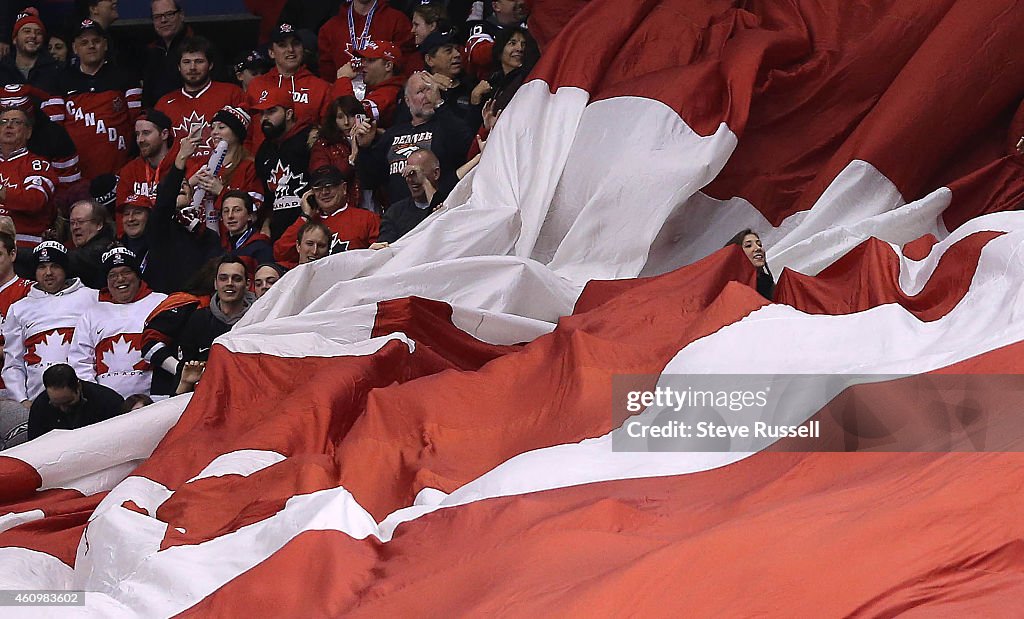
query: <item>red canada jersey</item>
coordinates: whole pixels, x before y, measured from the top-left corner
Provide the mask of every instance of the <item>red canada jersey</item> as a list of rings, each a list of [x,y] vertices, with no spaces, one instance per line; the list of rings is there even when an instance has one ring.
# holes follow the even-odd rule
[[[33,282],[19,277],[15,277],[0,286],[0,326],[6,318],[10,307],[13,303],[25,297],[31,288]],[[0,332],[0,346],[3,346],[3,336]],[[0,377],[0,389],[4,389],[4,383]]]
[[[334,233],[330,241],[329,253],[333,254],[352,249],[365,249],[378,240],[380,217],[376,214],[360,208],[347,207],[328,215],[321,215],[319,221]],[[296,244],[299,232],[307,220],[300,216],[282,235],[274,244],[274,257],[281,264],[289,268],[296,266],[299,257]]]
[[[237,85],[219,82],[212,82],[193,96],[182,89],[166,94],[155,106],[157,110],[162,112],[170,118],[175,139],[181,139],[187,136],[195,126],[203,127],[203,137],[209,145],[211,128],[210,123],[214,115],[226,105],[243,107],[245,102],[245,94]]]
[[[297,125],[311,124],[318,125],[327,108],[335,95],[330,84],[315,76],[303,67],[294,76],[282,76],[275,66],[267,73],[252,80],[246,93],[248,97],[248,107],[252,108],[259,102],[266,99],[269,93],[278,90],[284,91],[292,98]],[[261,128],[262,114],[257,112],[253,114],[246,147],[252,154],[257,152],[264,138]]]
[[[17,238],[19,245],[31,247],[39,243],[43,232],[52,224],[54,212],[51,202],[57,183],[57,172],[49,161],[22,148],[7,158],[0,157],[0,185],[6,189],[6,198],[0,204],[0,215],[8,215],[13,219],[18,233]]]
[[[155,170],[143,157],[136,157],[123,166],[118,173],[119,178],[116,191],[117,197],[117,205],[123,205],[129,196],[133,194],[149,196],[155,200],[158,186],[163,174],[167,168],[167,162],[171,160],[166,157],[162,163]]]
[[[128,197],[133,194],[150,196],[155,202],[158,184],[169,165],[174,158],[168,155],[155,170],[143,157],[136,157],[123,166],[118,173],[118,181],[116,189],[116,204],[120,206],[126,202]],[[118,208],[115,213],[117,237],[124,233],[122,224],[123,216],[122,210]]]
[[[77,149],[83,156],[79,162],[83,176],[88,179],[107,173],[116,173],[129,159],[129,151],[134,133],[134,121],[141,109],[141,88],[124,73],[108,63],[103,65],[95,75],[87,75],[77,67],[71,67],[62,74],[62,104],[64,108],[64,125]],[[52,107],[48,101],[46,107]]]
[[[10,307],[13,303],[25,297],[28,293],[32,285],[31,281],[19,277],[15,277],[4,284],[0,284],[0,325],[7,315]]]

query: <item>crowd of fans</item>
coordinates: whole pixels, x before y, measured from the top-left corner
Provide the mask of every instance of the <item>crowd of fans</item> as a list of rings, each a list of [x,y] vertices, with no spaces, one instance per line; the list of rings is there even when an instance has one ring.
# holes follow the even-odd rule
[[[403,2],[356,0],[342,2],[335,15],[316,9],[325,3],[289,2],[262,44],[250,40],[251,49],[222,49],[192,31],[184,7],[174,0],[151,0],[153,42],[141,50],[116,37],[117,0],[84,0],[71,28],[44,21],[36,9],[17,2],[15,14],[0,16],[11,28],[10,45],[0,42],[0,305],[4,353],[0,407],[0,450],[53,429],[73,429],[193,388],[200,379],[213,339],[226,332],[291,268],[343,250],[387,247],[419,225],[477,162],[493,124],[538,59],[540,51],[527,30],[524,0]],[[238,59],[223,73],[222,57]],[[233,74],[234,83],[212,79]]]

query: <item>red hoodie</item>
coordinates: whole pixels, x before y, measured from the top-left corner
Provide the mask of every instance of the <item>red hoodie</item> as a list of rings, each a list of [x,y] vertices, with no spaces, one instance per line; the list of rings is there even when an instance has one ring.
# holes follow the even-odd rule
[[[344,2],[338,13],[324,24],[319,31],[318,40],[320,71],[321,78],[333,83],[337,76],[337,70],[353,58],[349,52],[352,42],[349,30],[349,14],[350,2]],[[387,0],[377,0],[373,17],[369,30],[369,39],[389,41],[401,49],[403,60],[412,56],[415,52],[414,38],[411,32],[411,21],[401,11],[389,6]],[[357,11],[352,11],[354,29],[357,37],[361,36],[366,25],[366,16],[360,15]],[[403,72],[407,63],[402,61]]]
[[[263,91],[283,90],[289,93],[293,101],[298,124],[310,124],[317,125],[330,103],[337,95],[333,95],[331,85],[312,74],[308,69],[302,66],[294,76],[283,76],[275,66],[269,72],[252,80],[247,91],[248,104],[250,108],[259,100]],[[245,148],[251,152],[257,152],[264,138],[260,124],[262,115],[254,112]]]
[[[369,107],[379,128],[386,129],[391,126],[398,103],[399,97],[403,94],[404,80],[403,76],[394,76],[372,87],[368,87],[363,100],[364,106]],[[333,89],[333,97],[348,95],[354,95],[351,80],[343,76],[335,82]]]

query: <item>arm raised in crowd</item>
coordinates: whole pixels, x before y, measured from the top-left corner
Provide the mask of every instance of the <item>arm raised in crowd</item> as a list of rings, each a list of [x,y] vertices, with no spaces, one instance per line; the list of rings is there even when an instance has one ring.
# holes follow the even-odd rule
[[[158,185],[157,194],[151,219],[147,226],[147,232],[155,238],[166,238],[170,228],[177,216],[177,200],[180,190],[185,178],[186,161],[195,151],[200,139],[198,130],[194,130],[187,138],[180,141],[179,148],[173,163],[168,169]]]
[[[356,158],[356,168],[362,188],[372,189],[387,183],[389,175],[387,163],[387,146],[384,139],[377,135],[375,122],[358,122],[352,130],[359,148]]]

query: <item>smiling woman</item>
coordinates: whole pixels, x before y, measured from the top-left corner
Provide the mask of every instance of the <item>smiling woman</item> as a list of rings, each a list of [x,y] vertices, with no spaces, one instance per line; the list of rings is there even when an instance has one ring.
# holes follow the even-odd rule
[[[430,33],[436,31],[441,24],[442,20],[447,20],[446,10],[442,5],[433,3],[426,3],[419,6],[414,10],[411,21],[414,40],[415,45],[419,46]]]
[[[760,294],[769,300],[773,299],[775,285],[773,276],[767,264],[764,250],[759,235],[750,229],[743,229],[726,243],[725,247],[732,245],[737,245],[741,247],[748,258],[757,270],[757,289]]]

